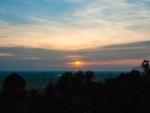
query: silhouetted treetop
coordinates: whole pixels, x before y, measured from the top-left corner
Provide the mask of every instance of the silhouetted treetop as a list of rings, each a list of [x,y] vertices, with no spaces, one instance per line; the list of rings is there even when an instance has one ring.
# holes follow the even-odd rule
[[[4,82],[3,87],[4,89],[8,89],[15,88],[24,89],[26,85],[26,83],[24,79],[16,73],[13,73],[7,77]]]
[[[95,73],[91,71],[87,71],[85,74],[85,80],[86,78],[87,82],[92,81],[93,81],[93,80],[95,77]]]
[[[142,66],[144,69],[145,74],[149,74],[150,72],[150,67],[149,60],[145,60],[142,62]]]

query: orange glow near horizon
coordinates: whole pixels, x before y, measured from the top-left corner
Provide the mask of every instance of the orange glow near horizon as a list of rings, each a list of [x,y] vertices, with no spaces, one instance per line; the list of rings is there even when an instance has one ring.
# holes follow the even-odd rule
[[[102,61],[90,62],[80,61],[78,60],[68,63],[69,67],[80,69],[78,68],[84,68],[88,67],[88,68],[96,66],[94,67],[108,67],[113,65],[116,66],[120,66],[129,67],[134,68],[132,67],[140,66],[140,63],[143,61],[140,59],[125,59],[123,60],[116,60],[112,61],[114,60],[110,61]]]

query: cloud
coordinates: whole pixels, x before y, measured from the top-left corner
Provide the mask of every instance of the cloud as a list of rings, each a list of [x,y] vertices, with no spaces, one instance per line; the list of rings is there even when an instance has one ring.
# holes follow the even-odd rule
[[[141,42],[129,43],[116,45],[106,46],[102,48],[98,48],[89,50],[84,50],[80,53],[83,54],[86,56],[87,60],[92,61],[92,60],[95,61],[99,60],[100,61],[114,60],[131,59],[149,59],[150,55],[150,41],[145,41]]]
[[[0,52],[0,57],[2,57],[13,56],[12,54],[8,53],[4,53]]]
[[[51,50],[41,49],[33,48],[15,47],[0,47],[0,52],[2,53],[6,53],[13,54],[13,56],[1,57],[0,58],[0,67],[2,71],[4,69],[9,70],[43,70],[64,69],[66,68],[66,62],[69,62],[69,60],[65,58],[67,51]]]
[[[0,68],[3,69],[10,69],[10,67],[12,67],[16,69],[34,69],[47,70],[52,69],[50,70],[61,69],[61,70],[74,69],[68,65],[70,63],[76,61],[81,61],[86,62],[86,66],[82,68],[85,69],[126,69],[131,68],[134,66],[139,66],[143,59],[149,59],[150,55],[150,41],[143,41],[145,42],[128,43],[120,45],[114,45],[103,47],[92,49],[85,49],[81,50],[73,51],[46,49],[31,48],[17,47],[0,47],[0,53],[14,54],[11,56],[0,57]],[[14,66],[10,66],[11,63]]]
[[[39,23],[34,24],[30,25],[21,25],[13,26],[7,23],[3,22],[1,22],[0,27],[0,46],[3,47],[10,47],[17,46],[32,47],[36,48],[53,49],[73,50],[90,48],[94,48],[99,46],[103,46],[127,42],[131,42],[145,40],[149,38],[149,34],[147,30],[146,34],[145,32],[134,32],[126,30],[120,27],[120,28],[113,25],[114,26],[96,27],[88,27],[84,28],[80,27],[67,25],[57,22],[46,22],[49,20],[38,20]]]
[[[12,3],[15,3],[13,7],[9,7],[6,5],[2,6],[1,4],[0,7],[2,9],[6,9],[5,15],[7,15],[5,19],[0,16],[0,47],[10,47],[19,46],[49,49],[72,50],[92,48],[96,48],[96,47],[122,43],[134,42],[139,41],[149,40],[150,34],[149,35],[150,23],[150,14],[149,1],[143,0],[132,1],[130,0],[72,0],[54,1],[52,0],[36,1],[21,1],[16,0]],[[24,21],[16,23],[9,21],[12,20],[11,15],[14,15],[16,19],[20,17],[24,18]],[[17,4],[21,4],[16,10],[15,6]],[[48,7],[48,4],[54,6],[52,7]],[[20,14],[21,10],[25,13]],[[31,8],[33,9],[31,11],[27,10]],[[62,14],[61,9],[64,9]],[[11,12],[11,9],[15,10]],[[47,5],[44,7],[45,3]],[[11,20],[6,19],[8,18]]]

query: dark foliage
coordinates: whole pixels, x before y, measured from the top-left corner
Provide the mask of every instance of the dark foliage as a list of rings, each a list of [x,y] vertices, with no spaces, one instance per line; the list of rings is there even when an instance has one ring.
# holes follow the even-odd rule
[[[25,88],[26,84],[24,79],[16,73],[13,73],[5,79],[3,86],[3,92],[4,98],[14,101],[12,100],[18,100],[22,98],[25,91]]]
[[[72,72],[67,72],[62,75],[55,85],[51,83],[45,88],[44,93],[40,93],[35,89],[26,92],[25,88],[26,84],[23,78],[15,73],[12,74],[6,78],[3,86],[3,90],[0,94],[0,113],[127,113],[131,112],[142,113],[146,113],[150,112],[149,106],[150,100],[150,73],[149,62],[144,61],[142,65],[145,71],[142,73],[136,70],[132,70],[131,72],[127,73],[123,73],[118,77],[114,79],[106,79],[104,83],[94,81],[94,72],[90,71],[85,72],[79,71],[74,73]]]

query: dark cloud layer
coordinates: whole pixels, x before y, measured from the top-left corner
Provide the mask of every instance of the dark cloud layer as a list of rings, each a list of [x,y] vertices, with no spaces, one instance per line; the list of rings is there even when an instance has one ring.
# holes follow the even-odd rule
[[[150,57],[150,41],[142,41],[144,42],[139,42],[124,44],[107,46],[102,48],[89,49],[85,50],[71,51],[65,51],[44,49],[34,48],[14,47],[0,47],[0,70],[46,70],[65,69],[69,69],[68,65],[67,64],[68,62],[72,62],[74,60],[83,60],[89,62],[94,62],[109,61],[126,60],[131,59],[129,60],[140,59],[149,59]],[[99,67],[93,65],[91,69],[98,68]],[[108,67],[110,68],[115,66],[110,64]],[[68,57],[70,56],[74,56],[74,58],[72,57]]]
[[[107,46],[102,48],[98,48],[91,50],[85,50],[80,53],[84,55],[85,55],[88,61],[89,60],[96,60],[94,61],[101,60],[111,60],[128,59],[142,59],[147,58],[147,60],[150,56],[150,41],[142,41],[144,42],[139,42],[123,44]]]

